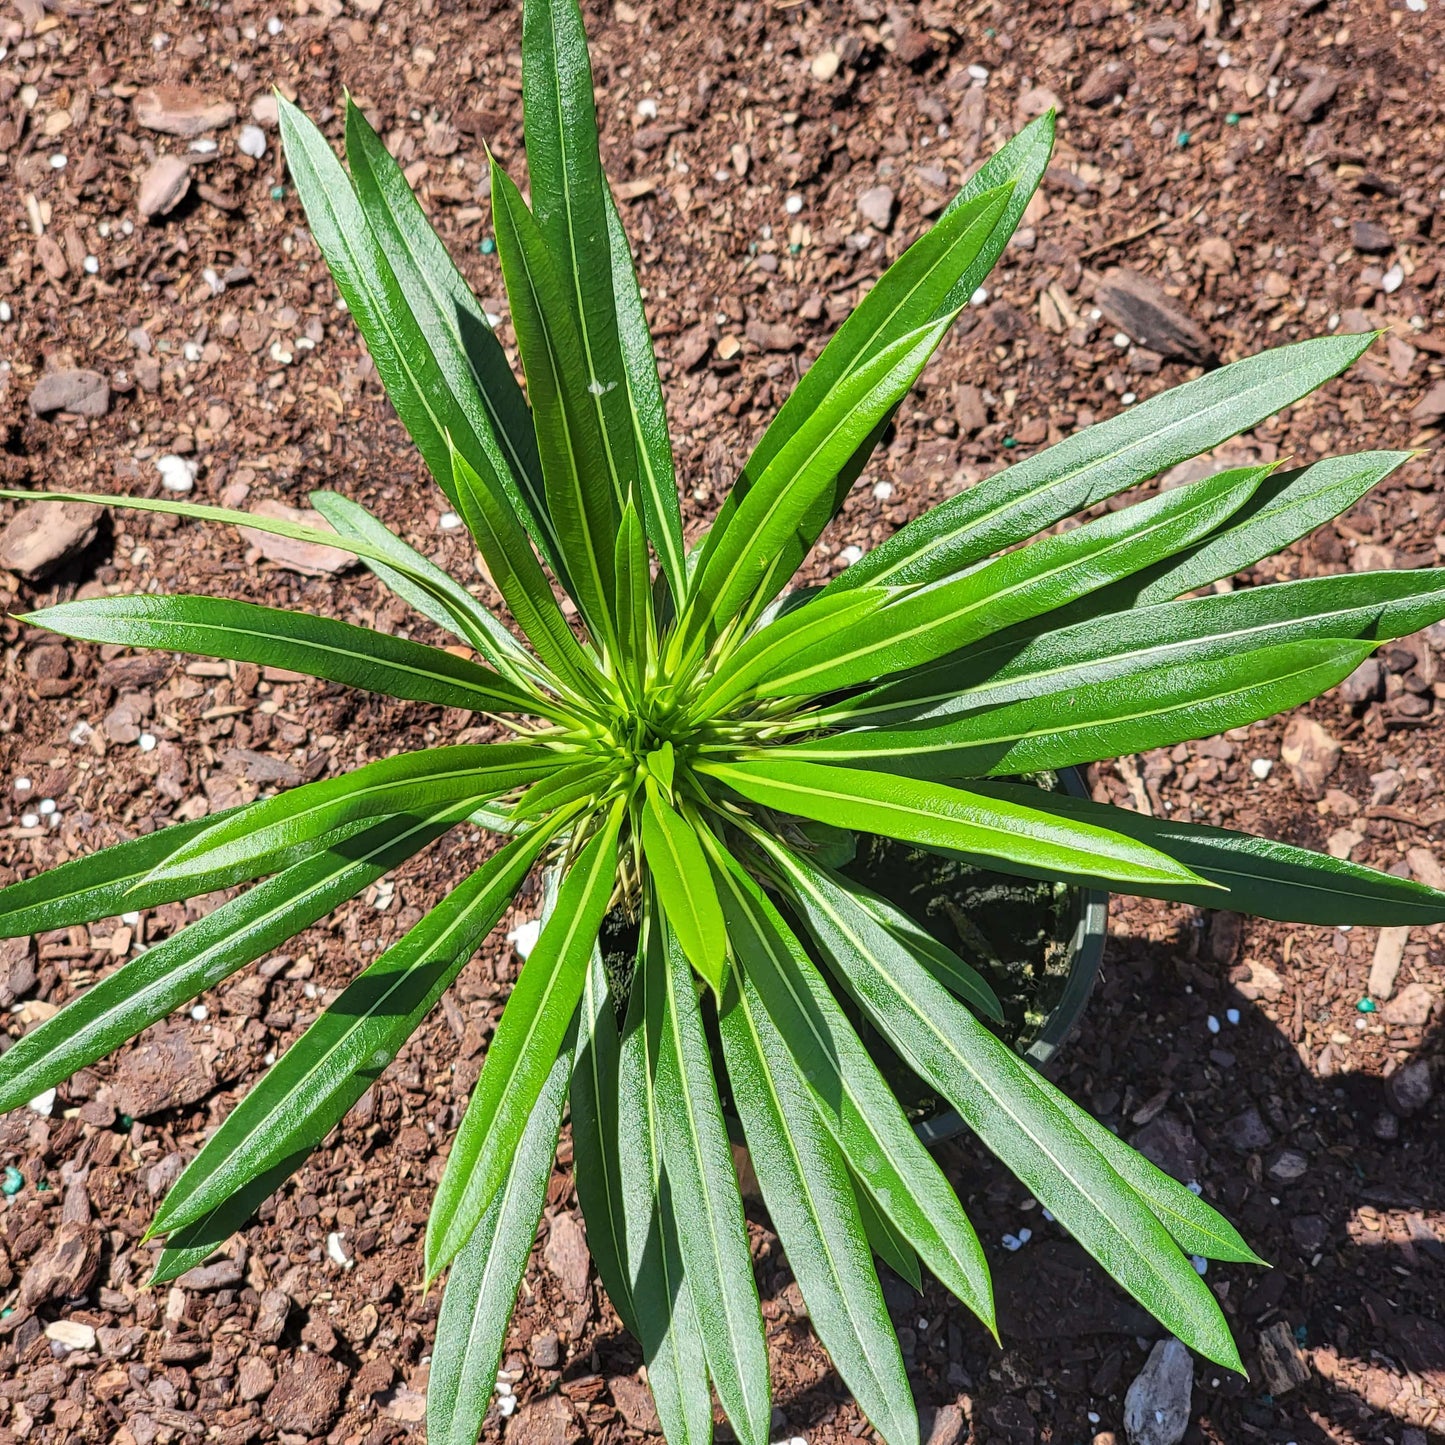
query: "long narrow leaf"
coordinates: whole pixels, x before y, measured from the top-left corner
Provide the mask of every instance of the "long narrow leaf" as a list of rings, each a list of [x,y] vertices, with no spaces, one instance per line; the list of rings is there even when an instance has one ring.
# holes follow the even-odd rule
[[[545,827],[511,841],[480,866],[349,984],[230,1114],[171,1189],[156,1216],[152,1232],[168,1232],[186,1226],[219,1206],[228,1194],[281,1159],[320,1141],[383,1071],[493,927],[550,836]]]
[[[493,1036],[482,1072],[475,1086],[436,1193],[426,1235],[426,1274],[431,1279],[454,1258],[494,1199],[522,1130],[569,1028],[580,1000],[590,959],[613,888],[622,810],[617,808],[579,854],[559,888],[556,907],[528,957]]]
[[[725,979],[727,956],[727,933],[697,831],[668,803],[655,779],[648,777],[642,811],[642,841],[652,883],[660,906],[687,958],[720,997]]]
[[[1374,334],[1318,338],[1254,355],[1158,395],[978,483],[909,524],[829,584],[839,590],[864,585],[927,583],[946,577],[1065,518],[1226,441],[1311,392],[1357,360],[1374,340]]]

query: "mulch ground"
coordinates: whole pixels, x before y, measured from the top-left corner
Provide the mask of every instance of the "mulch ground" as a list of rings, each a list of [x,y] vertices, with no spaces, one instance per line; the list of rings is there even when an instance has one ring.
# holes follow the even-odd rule
[[[1445,187],[1445,10],[1438,0],[1079,0],[1072,4],[616,3],[591,20],[606,162],[621,191],[659,341],[690,526],[709,518],[772,407],[867,285],[1010,130],[1057,103],[1061,142],[1024,226],[816,552],[819,573],[985,473],[1222,359],[1334,329],[1384,333],[1352,374],[1229,446],[1230,457],[1303,460],[1372,446],[1425,449],[1373,496],[1245,581],[1436,563],[1445,507],[1445,291],[1438,276]],[[16,0],[0,20],[0,164],[6,198],[0,291],[0,473],[9,484],[159,491],[161,456],[195,463],[197,499],[300,504],[319,485],[357,497],[467,581],[482,580],[391,412],[307,232],[278,151],[269,86],[292,93],[335,134],[337,96],[348,85],[384,133],[490,311],[506,315],[488,229],[482,141],[521,170],[519,19],[512,7],[363,0],[167,7]],[[393,1068],[219,1262],[170,1289],[145,1289],[153,1249],[139,1242],[154,1202],[239,1095],[367,957],[416,919],[478,844],[463,837],[462,857],[424,858],[118,1056],[0,1123],[0,1310],[0,1440],[373,1444],[419,1439],[437,1296],[420,1291],[420,1234],[440,1164],[516,966],[501,929]],[[1197,1367],[1190,1440],[1420,1445],[1445,1429],[1445,1168],[1438,1072],[1444,983],[1439,930],[1290,928],[1117,899],[1102,984],[1058,1077],[1071,1094],[1225,1209],[1274,1269],[1210,1268],[1254,1378]],[[116,839],[465,728],[468,720],[237,667],[66,644],[7,618],[0,709],[0,882]],[[1123,1440],[1122,1399],[1158,1330],[1039,1216],[1018,1185],[963,1140],[941,1155],[997,1264],[1003,1348],[939,1292],[888,1288],[933,1443]],[[1279,723],[1093,770],[1096,797],[1261,831],[1439,882],[1445,634],[1386,648],[1380,673],[1311,707],[1306,762],[1284,764]],[[655,1429],[629,1341],[585,1265],[565,1137],[538,1249],[525,1283],[487,1436],[532,1445],[634,1439]],[[76,596],[144,589],[214,592],[432,635],[362,575],[304,575],[228,532],[116,513],[62,570],[35,584],[0,572],[0,604],[13,613]],[[0,1006],[17,1037],[121,959],[206,908],[206,901],[0,946]],[[782,1436],[844,1442],[868,1430],[810,1337],[796,1288],[761,1215],[753,1224]],[[232,111],[197,144],[143,127],[147,86],[186,83]],[[103,416],[33,415],[32,392],[46,373],[95,370],[110,390]],[[1162,288],[1169,334],[1126,336],[1108,310],[1121,268]],[[185,157],[189,193],[147,222],[136,213],[144,181],[180,186],[160,156]],[[1358,1011],[1374,964],[1396,979],[1374,1013]],[[1033,1238],[1014,1254],[1000,1240],[1028,1222]]]

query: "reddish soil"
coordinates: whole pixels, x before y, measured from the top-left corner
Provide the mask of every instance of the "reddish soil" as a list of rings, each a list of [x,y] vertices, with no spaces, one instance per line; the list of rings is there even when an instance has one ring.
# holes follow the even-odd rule
[[[591,19],[607,162],[622,192],[659,341],[691,525],[709,517],[766,416],[859,294],[1005,133],[1057,101],[1061,144],[1025,226],[817,552],[821,571],[987,471],[1195,372],[1143,345],[1121,346],[1093,303],[1102,272],[1122,265],[1153,279],[1224,360],[1334,328],[1386,333],[1350,376],[1235,443],[1230,454],[1269,459],[1418,444],[1425,454],[1349,514],[1246,581],[1437,562],[1445,501],[1445,292],[1439,277],[1445,162],[1445,10],[1439,0],[881,4],[623,5]],[[517,13],[482,3],[298,0],[277,14],[244,1],[183,8],[18,0],[0,21],[0,168],[8,201],[0,294],[0,469],[8,483],[155,492],[163,453],[198,462],[197,498],[300,503],[318,485],[353,494],[469,581],[473,563],[390,411],[307,232],[269,124],[260,161],[237,147],[253,103],[277,82],[329,127],[344,84],[368,107],[491,310],[505,312],[483,191],[483,138],[510,167],[522,167]],[[0,1122],[0,1161],[22,1177],[0,1221],[0,1442],[416,1441],[438,1296],[420,1290],[420,1233],[444,1152],[516,966],[500,932],[396,1065],[217,1265],[171,1289],[145,1290],[153,1248],[138,1242],[158,1195],[242,1091],[369,954],[398,934],[464,865],[449,849],[372,893],[157,1031],[169,1070],[133,1050],[72,1080],[47,1116],[24,1109]],[[1402,1068],[1441,1062],[1441,931],[1405,938],[1393,1000],[1359,1014],[1378,933],[1275,926],[1116,899],[1104,979],[1059,1077],[1066,1089],[1221,1205],[1275,1268],[1209,1270],[1255,1378],[1247,1383],[1198,1367],[1189,1441],[1420,1442],[1445,1424],[1445,1146],[1438,1096],[1411,1113]],[[0,882],[115,839],[465,727],[465,719],[228,666],[71,645],[7,619],[0,710]],[[942,1154],[997,1264],[1003,1348],[930,1284],[923,1299],[888,1285],[933,1443],[1123,1440],[1122,1397],[1157,1332],[972,1144]],[[1377,697],[1327,697],[1308,711],[1344,749],[1314,798],[1279,760],[1280,724],[1096,770],[1097,795],[1342,850],[1371,864],[1439,877],[1443,636],[1387,648]],[[637,1377],[640,1357],[582,1266],[566,1138],[505,1363],[518,1405],[486,1431],[526,1445],[635,1438],[656,1428]],[[364,576],[313,577],[264,561],[233,533],[116,513],[83,554],[37,586],[0,573],[0,604],[14,612],[96,591],[212,591],[430,635]],[[2,946],[0,999],[13,1037],[204,903]],[[783,1435],[840,1443],[868,1431],[810,1336],[777,1244],[759,1217],[755,1235]],[[185,82],[237,107],[177,208],[147,224],[136,216],[139,183],[157,152],[187,154],[187,142],[140,128],[131,101],[141,87]],[[34,418],[27,403],[43,372],[78,366],[101,372],[113,388],[105,416]],[[896,199],[868,226],[855,203],[881,185]],[[72,1347],[58,1320],[94,1328],[94,1346]],[[1033,1239],[1012,1255],[998,1241],[1031,1219]],[[59,822],[25,820],[48,797]]]

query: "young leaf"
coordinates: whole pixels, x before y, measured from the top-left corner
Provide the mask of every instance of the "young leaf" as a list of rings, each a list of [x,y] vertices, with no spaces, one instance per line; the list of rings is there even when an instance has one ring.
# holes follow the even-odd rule
[[[720,908],[696,829],[669,804],[657,782],[648,776],[642,813],[642,841],[650,876],[659,903],[686,957],[720,997],[726,973],[727,935]]]
[[[284,943],[444,833],[463,816],[458,810],[430,819],[388,818],[309,856],[153,945],[78,996],[0,1055],[0,1113],[19,1106],[97,1060],[248,963]]]
[[[523,1129],[578,1008],[590,959],[613,888],[622,808],[618,806],[581,850],[559,888],[556,909],[545,924],[508,1000],[454,1143],[436,1194],[426,1236],[426,1275],[433,1279],[459,1252],[494,1198]]]
[[[681,598],[686,588],[687,566],[673,455],[653,344],[647,322],[628,240],[610,188],[606,193],[608,237],[621,352],[636,444],[642,512],[647,531],[674,599]],[[624,622],[627,614],[619,607],[619,619]]]
[[[1352,364],[1375,340],[1374,333],[1320,338],[1285,346],[1246,358],[1146,400],[966,489],[916,519],[833,580],[829,587],[841,590],[866,584],[892,586],[935,582],[1040,532],[1060,520],[1215,447],[1308,394]]]
[[[1223,1366],[1245,1373],[1228,1327],[1212,1293],[1142,1199],[1052,1102],[1053,1090],[926,973],[897,953],[884,960],[872,955],[857,927],[864,912],[814,869],[779,845],[768,848],[815,938],[831,960],[839,978],[900,1055],[951,1102],[978,1136],[1099,1262],[1108,1273],[1188,1345]]]
[[[569,296],[539,228],[512,181],[493,160],[491,171],[494,227],[537,434],[548,507],[575,601],[604,652],[614,652],[614,587],[612,546],[622,505],[613,466],[615,455],[601,429],[596,403],[607,384],[588,371]],[[621,382],[620,359],[611,383]],[[631,474],[621,479],[630,486]]]
[[[860,1222],[866,1234],[872,1252],[918,1293],[922,1294],[923,1284],[918,1256],[908,1241],[877,1205],[867,1187],[850,1171]]]
[[[664,1169],[672,1187],[683,1265],[700,1325],[707,1363],[723,1407],[741,1445],[767,1445],[771,1408],[767,1351],[740,1195],[690,967],[675,939],[670,938],[664,956],[650,955],[644,965],[663,974],[648,995],[661,1016],[647,1025],[658,1038],[656,1097]]]
[[[173,1186],[157,1214],[152,1232],[169,1232],[191,1224],[220,1206],[230,1193],[280,1160],[315,1146],[383,1071],[495,924],[555,829],[542,828],[516,839],[497,851],[350,983],[234,1109]]]
[[[1165,747],[1190,739],[1215,736],[1304,703],[1342,681],[1375,649],[1376,643],[1325,639],[1275,645],[1215,658],[1182,658],[1120,674],[1110,680],[1043,692],[1026,699],[970,711],[932,725],[838,733],[793,746],[771,749],[770,755],[818,762],[858,764],[913,775],[951,778],[1025,774]]]
[[[496,1387],[498,1365],[547,1194],[572,1064],[572,1046],[563,1044],[524,1129],[505,1181],[466,1245],[453,1261],[443,1295],[427,1388],[426,1428],[429,1445],[476,1445]]]
[[[851,627],[847,633],[793,657],[784,671],[756,684],[761,695],[803,695],[851,686],[925,664],[1010,625],[1052,611],[1132,573],[1208,534],[1247,500],[1269,469],[1261,467],[1225,473],[1169,491],[1066,532],[1042,538],[949,581],[902,595]]]
[[[1036,809],[925,780],[750,754],[737,764],[699,762],[696,771],[718,779],[743,797],[767,807],[824,823],[884,835],[921,846],[946,848],[1004,872],[1131,888],[1199,881],[1164,853],[1084,823],[1062,828],[1056,818]]]
[[[1133,837],[1173,857],[1212,884],[1228,888],[1230,907],[1263,917],[1330,927],[1345,923],[1360,926],[1426,926],[1445,921],[1445,894],[1418,882],[1289,845],[1233,831],[1153,817],[1023,785],[993,782],[972,785],[983,795],[1009,801],[1031,800],[1038,809]],[[1190,885],[1160,886],[1154,895],[1207,907],[1214,906],[1208,891]]]
[[[843,1156],[820,1120],[794,1058],[766,1012],[750,999],[734,974],[718,1021],[730,1086],[763,1196],[821,1342],[861,1408],[889,1445],[916,1445],[919,1419],[898,1343],[881,1291]]]
[[[474,807],[557,769],[567,761],[566,755],[527,742],[440,747],[393,755],[331,778],[297,787],[253,805],[203,831],[159,864],[147,881],[192,879],[206,872],[250,863],[281,848],[298,845],[358,819],[399,812],[411,813],[456,803]]]
[[[350,96],[346,97],[346,154],[356,197],[414,322],[456,406],[438,420],[472,467],[502,491],[510,511],[524,524],[555,571],[562,571],[544,495],[536,438],[525,398],[485,313],[426,217],[402,171]],[[457,429],[450,422],[458,412],[468,424]]]
[[[811,1089],[813,1101],[856,1174],[893,1227],[914,1247],[938,1279],[993,1332],[994,1308],[988,1269],[980,1243],[948,1182],[911,1127],[897,1101],[828,986],[763,891],[730,855],[714,852],[715,874],[745,992],[765,1011],[789,1047]]]
[[[211,597],[141,594],[67,602],[30,615],[25,620],[31,625],[90,642],[177,651],[280,668],[392,696],[479,711],[538,712],[548,704],[490,670],[439,649],[333,619]]]

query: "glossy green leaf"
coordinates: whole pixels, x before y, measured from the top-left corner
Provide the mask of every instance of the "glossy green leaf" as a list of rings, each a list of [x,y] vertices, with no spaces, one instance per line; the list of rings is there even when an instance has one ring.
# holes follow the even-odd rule
[[[277,850],[310,840],[358,819],[403,811],[410,813],[455,804],[479,805],[559,768],[568,760],[566,755],[528,743],[498,743],[425,749],[381,759],[340,775],[297,787],[255,804],[205,830],[159,864],[147,881],[195,878],[203,873],[250,863]]]
[[[829,763],[849,763],[922,776],[959,777],[1026,774],[1173,745],[1181,741],[1214,736],[1305,703],[1343,680],[1375,649],[1375,643],[1334,639],[1280,644],[1216,658],[1183,658],[1122,673],[1108,680],[1041,693],[1030,698],[958,714],[939,724],[844,732],[772,751],[777,755]]]
[[[647,1025],[659,1039],[655,1094],[664,1169],[671,1186],[683,1265],[698,1319],[708,1367],[724,1410],[741,1445],[768,1445],[771,1399],[767,1351],[741,1200],[690,966],[674,939],[664,953],[649,954],[644,966],[663,975],[648,995],[661,1017]]]
[[[1034,808],[929,781],[877,772],[751,755],[739,764],[697,763],[697,770],[722,782],[751,802],[816,821],[895,838],[921,846],[948,848],[1001,871],[1088,884],[1100,883],[1128,887],[1198,882],[1186,868],[1156,850],[1090,825],[1059,826],[1060,819]]]
[[[1229,889],[1229,906],[1246,913],[1287,921],[1331,927],[1346,923],[1359,926],[1424,926],[1445,921],[1445,894],[1421,883],[1283,843],[1223,829],[1160,818],[1014,784],[988,782],[974,785],[984,795],[1012,801],[1031,796],[1041,810],[1134,837],[1181,861],[1206,881]],[[1219,896],[1195,886],[1160,886],[1154,895],[1211,908]]]
[[[599,947],[593,950],[578,1013],[578,1044],[569,1095],[574,1159],[573,1179],[586,1227],[588,1247],[613,1306],[630,1332],[642,1337],[633,1306],[628,1249],[627,1196],[622,1176],[623,1158],[620,1146],[619,1058],[620,1046],[616,1000],[611,990]]]
[[[536,438],[526,400],[483,310],[426,217],[403,172],[349,95],[345,115],[346,157],[356,198],[424,347],[445,388],[434,405],[444,444],[428,462],[443,463],[447,436],[477,472],[502,493],[510,510],[527,528],[554,569],[560,564],[544,497]]]
[[[787,1043],[812,1091],[814,1102],[855,1173],[884,1215],[948,1289],[994,1331],[994,1305],[988,1269],[979,1241],[948,1181],[921,1142],[834,995],[764,892],[731,856],[715,855],[715,873],[735,954],[743,971],[743,989],[763,1008]]]
[[[523,1131],[509,1170],[493,1201],[451,1266],[442,1300],[427,1387],[426,1438],[430,1445],[476,1445],[496,1388],[498,1367],[517,1297],[546,1199],[572,1064],[572,1047],[565,1045],[557,1057]]]
[[[509,842],[473,872],[353,980],[250,1091],[177,1180],[155,1216],[152,1232],[170,1232],[195,1221],[218,1207],[231,1192],[278,1161],[319,1143],[388,1065],[494,926],[553,831],[544,828]]]
[[[1038,533],[1057,522],[1218,445],[1295,402],[1350,366],[1374,341],[1374,333],[1320,338],[1273,349],[1225,366],[1140,403],[974,485],[910,523],[829,584],[834,588],[935,582]]]
[[[881,1210],[866,1186],[850,1170],[859,1218],[873,1253],[921,1295],[923,1288],[921,1270],[917,1254],[904,1236]]]
[[[310,504],[344,538],[368,543],[370,551],[359,559],[394,593],[443,629],[459,637],[485,636],[488,646],[479,650],[514,681],[544,676],[535,661],[497,618],[441,569],[384,526],[382,522],[357,503],[334,492],[319,490],[309,493]],[[458,622],[464,616],[470,627]]]
[[[67,602],[27,616],[28,624],[87,641],[175,651],[276,667],[392,696],[478,711],[534,712],[546,704],[488,669],[439,649],[329,618],[209,597],[142,594]]]
[[[1152,666],[1229,657],[1291,642],[1358,638],[1379,641],[1416,632],[1445,616],[1445,568],[1422,571],[1325,576],[1131,609],[1030,638],[1006,632],[868,693],[803,718],[808,728],[938,724],[958,715],[1135,674]]]
[[[732,978],[719,1019],[721,1041],[734,1102],[769,1215],[803,1295],[810,1318],[832,1362],[864,1412],[889,1445],[914,1445],[918,1438],[918,1416],[898,1342],[881,1291],[843,1156],[821,1121],[788,1046],[764,1010]]]
[[[606,196],[609,247],[620,345],[635,436],[642,510],[647,532],[674,598],[681,598],[686,587],[686,555],[672,448],[653,344],[647,322],[628,240],[615,202],[609,189]],[[619,609],[620,625],[627,615]]]
[[[1245,1373],[1215,1297],[1147,1205],[1053,1102],[1054,1090],[919,967],[897,953],[882,959],[870,953],[858,925],[864,913],[815,869],[779,846],[768,849],[815,938],[828,956],[839,979],[897,1051],[919,1075],[944,1094],[977,1135],[1117,1281],[1186,1344],[1220,1365]]]
[[[524,533],[503,499],[488,489],[459,451],[451,452],[459,508],[487,564],[491,577],[517,622],[539,656],[561,682],[583,698],[605,697],[600,673],[583,650],[562,613],[548,581]]]
[[[905,334],[854,370],[804,420],[754,482],[698,568],[672,653],[673,661],[684,659],[697,644],[713,639],[751,599],[765,604],[787,579],[772,577],[777,586],[758,592],[774,561],[794,539],[820,497],[826,495],[838,470],[884,414],[908,391],[951,324],[952,315]]]
[[[725,977],[727,960],[727,933],[709,870],[695,827],[670,805],[654,778],[648,777],[642,811],[642,842],[651,880],[662,909],[686,957],[720,997]]]
[[[460,810],[429,819],[387,818],[313,853],[131,958],[12,1045],[0,1058],[0,1113],[18,1106],[118,1048],[121,1044],[252,961],[284,943],[444,833],[462,817]]]
[[[617,807],[576,857],[560,887],[555,910],[546,922],[507,1002],[438,1185],[426,1237],[426,1275],[432,1279],[456,1256],[493,1200],[524,1127],[569,1028],[581,997],[590,958],[613,890],[622,809]]]
[[[617,587],[618,640],[622,664],[634,697],[641,698],[655,652],[656,633],[652,605],[652,583],[646,537],[642,518],[633,499],[629,498],[621,519],[614,549],[614,571]]]
[[[589,373],[566,284],[539,227],[510,178],[494,161],[491,167],[493,222],[539,445],[547,503],[574,599],[604,652],[612,652],[614,588],[612,546],[622,505],[611,468],[613,457],[599,423],[597,390],[607,385]],[[623,382],[619,358],[612,385]],[[631,445],[630,421],[625,440]]]
[[[637,456],[627,374],[624,370],[613,276],[616,261],[608,233],[608,189],[599,156],[593,80],[581,12],[575,0],[523,0],[522,80],[525,146],[537,230],[546,245],[561,284],[555,300],[568,308],[575,328],[585,397],[603,446],[601,457],[619,514],[637,478]]]
[[[1261,467],[1231,472],[1162,493],[1136,505],[1005,554],[958,578],[902,595],[851,627],[846,634],[794,656],[781,674],[759,680],[758,691],[765,695],[804,695],[856,685],[906,669],[919,667],[1005,627],[1052,611],[1132,573],[1208,534],[1246,501],[1269,470]]]
[[[618,1071],[617,1148],[625,1214],[630,1296],[659,1419],[670,1445],[712,1445],[713,1409],[704,1342],[690,1283],[684,1271],[671,1185],[662,1163],[662,1145],[656,1082],[663,1010],[660,994],[666,983],[661,927],[653,906],[644,911],[637,972],[633,977],[619,1053]]]

